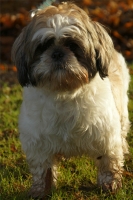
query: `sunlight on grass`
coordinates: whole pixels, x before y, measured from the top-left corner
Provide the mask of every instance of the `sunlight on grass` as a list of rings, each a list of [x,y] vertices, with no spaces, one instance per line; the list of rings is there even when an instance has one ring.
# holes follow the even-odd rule
[[[25,160],[25,156],[23,155],[18,137],[19,137],[18,130],[17,128],[18,124],[17,120],[20,107],[22,99],[22,91],[21,87],[16,84],[11,87],[10,88],[6,82],[0,90],[0,180],[1,184],[0,193],[0,200],[27,200],[31,199],[27,197],[27,192],[30,186],[31,182],[31,177],[29,173],[27,164]],[[121,199],[128,200],[132,197],[133,185],[133,64],[130,67],[131,76],[131,80],[129,92],[129,112],[131,124],[131,129],[128,138],[129,143],[130,147],[130,154],[127,158],[125,164],[125,168],[128,173],[125,173],[123,180],[123,187],[115,196],[111,194],[109,196],[105,194],[97,187],[96,182],[96,169],[92,161],[85,157],[79,158],[71,158],[69,161],[63,158],[59,164],[58,170],[59,172],[59,178],[57,184],[57,188],[52,190],[51,194],[49,195],[48,199],[53,200],[90,200],[100,200],[107,199],[111,200],[116,199]]]

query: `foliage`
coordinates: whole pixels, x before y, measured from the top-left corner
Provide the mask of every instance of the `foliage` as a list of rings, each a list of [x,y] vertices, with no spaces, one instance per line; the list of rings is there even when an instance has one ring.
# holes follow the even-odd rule
[[[133,61],[133,4],[132,0],[103,0],[102,1],[96,0],[75,0],[74,2],[84,9],[93,20],[99,22],[104,25],[111,36],[114,42],[115,47],[118,51],[122,53],[127,60],[128,61]],[[0,23],[0,27],[1,33],[0,37],[1,53],[1,63],[5,63],[12,64],[11,59],[11,48],[13,43],[16,38],[20,33],[23,27],[26,26],[30,19],[30,13],[29,11],[38,7],[43,0],[26,0],[28,1],[17,0],[9,1],[1,0],[2,2],[1,6]],[[10,70],[10,66],[0,65],[0,70],[6,69]],[[57,0],[61,2],[65,0]]]

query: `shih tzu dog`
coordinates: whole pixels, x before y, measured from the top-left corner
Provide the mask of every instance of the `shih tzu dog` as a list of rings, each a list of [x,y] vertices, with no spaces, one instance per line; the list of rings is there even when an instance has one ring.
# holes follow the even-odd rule
[[[33,181],[30,193],[33,197],[45,197],[51,188],[52,183],[56,183],[57,175],[56,158],[59,153],[68,158],[72,156],[81,156],[84,154],[92,158],[95,162],[98,169],[98,185],[105,190],[115,191],[122,186],[122,176],[124,160],[124,156],[128,151],[128,146],[126,140],[127,133],[129,128],[129,123],[127,106],[128,102],[127,92],[129,83],[129,73],[123,57],[114,48],[111,38],[100,24],[91,20],[84,11],[74,4],[70,3],[62,3],[55,6],[51,6],[43,8],[37,11],[34,16],[16,40],[13,46],[12,55],[18,70],[18,76],[20,84],[24,87],[23,101],[19,121],[19,128],[22,147],[26,155]]]

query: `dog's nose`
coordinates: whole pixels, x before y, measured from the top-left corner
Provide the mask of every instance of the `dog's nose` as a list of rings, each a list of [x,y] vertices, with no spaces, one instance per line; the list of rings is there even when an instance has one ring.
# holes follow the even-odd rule
[[[64,53],[62,51],[58,50],[57,50],[53,52],[52,55],[52,60],[53,58],[56,62],[57,61],[63,58],[64,57]]]

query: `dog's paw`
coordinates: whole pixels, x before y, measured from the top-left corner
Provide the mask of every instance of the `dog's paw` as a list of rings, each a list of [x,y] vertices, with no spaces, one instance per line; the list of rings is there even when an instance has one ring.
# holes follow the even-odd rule
[[[34,199],[41,199],[39,200],[46,198],[44,197],[48,194],[45,193],[45,187],[36,185],[33,185],[29,191],[28,194],[28,196],[33,198]]]
[[[114,193],[118,191],[116,190],[119,190],[122,186],[122,182],[123,181],[119,180],[115,179],[117,180],[113,180],[109,183],[103,183],[101,186],[103,191],[108,192],[109,191]]]
[[[51,169],[48,169],[46,175],[43,177],[42,175],[42,179],[39,179],[33,182],[32,186],[29,192],[29,196],[30,196],[34,199],[45,199],[46,196],[50,193],[52,185],[52,174]],[[35,180],[35,177],[34,178]]]
[[[109,191],[114,193],[118,191],[117,190],[121,188],[122,186],[122,177],[121,173],[103,172],[105,173],[99,173],[98,178],[98,185],[103,188],[101,189],[106,192],[108,192]]]

